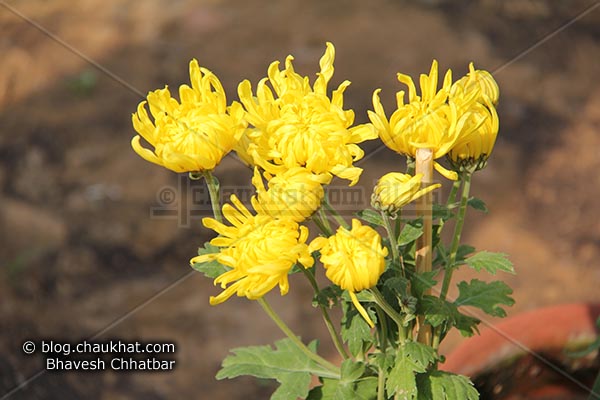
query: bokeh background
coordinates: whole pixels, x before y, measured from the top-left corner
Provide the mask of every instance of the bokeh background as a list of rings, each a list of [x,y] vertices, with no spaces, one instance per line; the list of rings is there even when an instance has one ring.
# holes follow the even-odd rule
[[[38,372],[43,365],[40,355],[26,356],[20,351],[24,339],[53,338],[64,341],[92,337],[170,341],[178,343],[177,366],[174,372],[149,374],[43,373],[5,399],[174,399],[265,399],[272,390],[271,384],[247,379],[216,381],[214,376],[230,347],[270,343],[282,336],[254,302],[233,299],[217,307],[208,306],[208,296],[218,292],[201,274],[189,274],[188,260],[212,234],[199,223],[202,212],[176,211],[193,203],[193,191],[175,174],[143,161],[129,147],[134,132],[129,120],[144,92],[168,85],[173,88],[188,81],[187,64],[194,57],[220,77],[230,98],[235,98],[237,82],[246,77],[254,82],[265,75],[269,63],[293,53],[297,71],[314,77],[326,41],[333,41],[337,51],[334,85],[347,78],[353,82],[346,95],[346,105],[356,110],[357,122],[365,122],[374,88],[381,88],[388,111],[400,86],[394,77],[398,71],[415,76],[428,71],[433,57],[458,77],[466,73],[469,61],[493,72],[501,89],[501,132],[489,166],[474,177],[475,192],[492,209],[487,216],[470,212],[464,239],[477,247],[509,253],[519,275],[500,277],[511,283],[517,303],[508,314],[551,304],[600,300],[600,202],[600,8],[597,1],[509,0],[347,0],[343,1],[131,0],[2,0],[0,10],[0,397]],[[295,277],[288,297],[269,296],[293,328],[307,340],[321,336],[324,353],[334,355],[319,317],[310,304],[310,288]],[[369,142],[361,186],[368,194],[376,177],[402,167],[403,159]],[[215,172],[226,186],[246,185],[249,173],[231,156]],[[159,216],[153,210],[166,204],[177,212]],[[64,42],[60,44],[32,24],[32,20]],[[95,67],[83,58],[95,59],[110,75]],[[453,336],[444,351],[461,340]],[[173,198],[161,194],[172,189]]]

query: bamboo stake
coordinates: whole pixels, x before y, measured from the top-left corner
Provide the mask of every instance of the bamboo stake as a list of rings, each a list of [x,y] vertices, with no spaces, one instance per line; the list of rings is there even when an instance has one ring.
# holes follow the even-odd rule
[[[428,272],[432,270],[432,193],[430,192],[418,199],[417,204],[417,216],[423,217],[423,235],[417,239],[416,246],[416,269],[417,273]],[[422,186],[430,185],[433,180],[433,153],[431,149],[417,149],[415,161],[417,174],[422,173]],[[432,337],[431,327],[424,325],[424,319],[420,316],[419,321],[418,341],[430,345]],[[429,290],[423,294],[431,294]]]

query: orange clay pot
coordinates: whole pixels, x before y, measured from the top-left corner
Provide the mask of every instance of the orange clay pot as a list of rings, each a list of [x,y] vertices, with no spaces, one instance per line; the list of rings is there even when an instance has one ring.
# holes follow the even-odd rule
[[[600,367],[600,358],[597,351],[583,358],[575,359],[567,355],[564,351],[581,349],[596,339],[598,334],[596,320],[600,314],[600,304],[569,304],[548,307],[527,312],[508,318],[491,327],[482,328],[481,335],[464,340],[446,359],[445,363],[440,365],[440,369],[470,376],[481,395],[481,399],[504,400],[530,399],[545,400],[586,400]]]

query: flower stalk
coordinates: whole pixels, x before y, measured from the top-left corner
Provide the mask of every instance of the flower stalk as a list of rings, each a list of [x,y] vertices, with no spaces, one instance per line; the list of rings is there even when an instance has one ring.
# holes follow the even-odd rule
[[[335,347],[338,352],[343,359],[348,359],[349,356],[344,347],[340,336],[333,324],[326,306],[322,304],[318,304],[320,309],[325,323],[328,331],[331,337]],[[319,289],[318,285],[314,276],[309,269],[302,268],[303,273],[308,279],[312,286],[314,290],[315,295],[319,294]]]
[[[443,283],[440,298],[445,301],[449,288],[453,272],[455,268],[456,259],[462,232],[468,203],[472,172],[464,172],[462,175],[463,185],[463,189],[453,237],[453,240],[451,246],[449,259],[445,269]]]
[[[295,343],[297,347],[311,359],[332,373],[334,378],[339,378],[340,374],[339,368],[332,363],[310,350],[294,333],[279,316],[266,300],[264,297],[257,300],[258,302],[266,313],[286,336],[293,342]]]
[[[210,170],[202,171],[202,174],[206,181],[209,192],[213,214],[215,218],[218,222],[223,222],[223,216],[221,211],[220,200],[220,192],[219,183],[217,179]]]

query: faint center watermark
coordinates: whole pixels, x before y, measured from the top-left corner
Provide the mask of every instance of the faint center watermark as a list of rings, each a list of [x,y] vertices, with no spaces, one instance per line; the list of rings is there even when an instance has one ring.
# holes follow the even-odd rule
[[[164,186],[157,191],[154,205],[150,206],[150,218],[176,220],[180,228],[188,228],[205,217],[212,217],[213,213],[208,189],[204,180],[191,180],[184,174],[178,176],[176,184]],[[328,185],[324,187],[325,195],[329,203],[341,216],[346,217],[350,220],[359,211],[370,207],[372,190],[377,181],[367,184],[359,184],[355,186],[339,185]],[[290,210],[290,214],[299,211],[307,215],[311,214],[314,210],[315,189],[296,185],[280,194],[289,204],[293,204],[293,210]],[[256,194],[256,188],[251,185],[221,185],[219,192],[222,204],[229,202],[233,194],[244,204],[250,208],[251,200]],[[260,204],[268,210],[274,211],[279,215],[285,215],[282,202],[273,201],[270,205],[262,203]],[[414,203],[402,208],[405,216],[414,215],[417,211]],[[441,190],[435,190],[433,194],[434,202],[442,200]],[[403,189],[399,188],[399,192]]]

